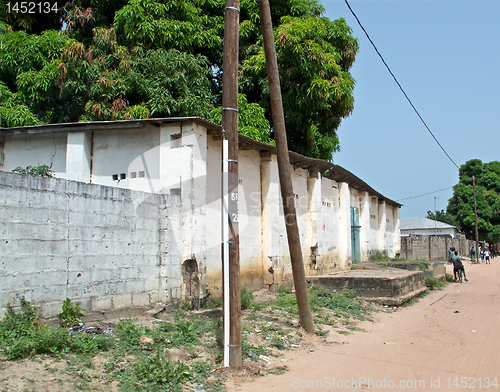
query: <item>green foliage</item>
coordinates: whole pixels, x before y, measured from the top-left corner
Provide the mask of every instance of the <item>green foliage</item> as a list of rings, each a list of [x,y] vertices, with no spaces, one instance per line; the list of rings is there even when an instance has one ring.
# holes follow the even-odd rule
[[[27,168],[25,168],[17,167],[11,171],[14,172],[22,174],[27,174],[35,176],[48,177],[53,177],[53,173],[54,173],[49,166],[45,165],[38,165],[34,167],[30,166],[25,167]]]
[[[7,92],[0,97],[1,125],[10,127],[62,122],[130,119],[172,116],[210,117],[219,123],[221,98],[224,21],[224,0],[188,0],[180,2],[172,0],[73,0],[64,4],[56,17],[43,21],[41,17],[24,15],[7,22],[13,31],[7,31],[2,38],[3,51],[0,57],[0,88],[2,81]],[[314,158],[332,159],[332,153],[340,149],[336,131],[342,119],[352,113],[354,80],[349,72],[360,46],[343,18],[331,21],[323,15],[324,9],[317,0],[274,1],[271,5],[289,148]],[[256,0],[241,0],[240,7],[239,89],[247,98],[240,103],[240,120],[242,133],[257,140],[273,144],[271,116],[258,4]]]
[[[184,364],[179,361],[174,362],[166,359],[158,350],[157,355],[149,356],[139,356],[132,366],[134,370],[138,380],[146,385],[154,386],[159,384],[163,386],[174,385],[185,381],[190,378],[189,368]]]
[[[122,349],[137,349],[139,346],[140,337],[143,335],[151,335],[152,331],[148,328],[141,325],[134,324],[134,319],[127,318],[119,321],[116,328],[117,333],[119,340],[119,344]]]
[[[241,309],[243,310],[251,308],[253,301],[253,293],[250,291],[245,288],[247,287],[241,287]]]
[[[338,292],[333,293],[325,288],[318,286],[312,286],[309,291],[309,300],[312,310],[317,311],[321,308],[326,308],[335,311],[337,314],[348,318],[352,316],[358,319],[364,319],[371,309],[356,299],[356,291],[351,289],[345,288],[342,292]],[[298,314],[296,297],[295,293],[289,293],[287,289],[278,293],[277,302],[277,306],[291,313]]]
[[[60,326],[68,328],[75,326],[82,322],[81,318],[86,314],[86,310],[80,309],[80,305],[77,301],[75,304],[72,304],[70,299],[66,298],[63,302],[62,308],[62,312],[57,315],[60,320]]]
[[[419,262],[419,269],[423,271],[426,270],[427,270],[428,266],[429,265],[425,262],[421,262],[423,261]]]
[[[444,281],[436,279],[436,278],[430,276],[426,276],[425,278],[426,282],[426,287],[427,287],[432,290],[439,290],[443,288],[446,284]]]
[[[371,262],[375,262],[384,261],[386,262],[391,260],[390,259],[388,255],[383,252],[377,251],[376,253],[371,256]]]
[[[16,359],[41,354],[61,354],[70,352],[80,354],[95,354],[100,351],[108,350],[114,343],[113,339],[106,335],[91,335],[79,334],[75,336],[69,335],[65,329],[59,328],[53,328],[41,322],[40,311],[38,307],[27,301],[23,297],[20,302],[20,311],[16,312],[9,304],[5,317],[0,322],[0,348],[4,348],[4,352],[8,359]]]
[[[444,210],[432,212],[431,210],[427,211],[427,216],[426,218],[433,220],[434,220],[448,224],[454,226],[458,226],[454,216],[449,213],[444,211]]]
[[[355,83],[349,71],[358,50],[358,40],[352,37],[351,30],[344,19],[333,21],[320,16],[322,11],[317,8],[311,13],[306,11],[307,7],[301,13],[283,16],[275,26],[275,38],[289,147],[293,150],[308,156],[331,160],[332,153],[339,150],[339,143],[336,131],[342,119],[353,111],[353,91]],[[267,83],[267,75],[263,48],[259,42],[249,47],[250,56],[244,62],[240,79],[242,90],[251,101],[255,100],[264,108],[270,119],[269,93]],[[291,1],[289,10],[284,13],[293,13],[293,6],[298,3]],[[309,11],[313,9],[313,2],[309,2]]]
[[[500,161],[494,161],[484,164],[478,159],[473,159],[468,161],[460,167],[459,176],[459,183],[454,186],[454,191],[453,196],[449,201],[447,208],[447,212],[455,217],[462,232],[466,234],[468,239],[475,239],[475,225],[473,191],[473,182],[472,177],[474,176],[476,180],[476,193],[479,240],[485,240],[491,243],[495,243],[500,241]]]
[[[270,125],[265,116],[265,111],[262,107],[255,103],[248,103],[246,96],[243,94],[239,94],[238,97],[238,127],[240,133],[255,140],[274,145],[275,144],[274,140],[270,138]],[[222,107],[218,106],[213,108],[209,114],[208,119],[215,123],[220,124],[222,123]]]
[[[446,282],[454,282],[454,276],[451,274],[445,273],[445,278]]]

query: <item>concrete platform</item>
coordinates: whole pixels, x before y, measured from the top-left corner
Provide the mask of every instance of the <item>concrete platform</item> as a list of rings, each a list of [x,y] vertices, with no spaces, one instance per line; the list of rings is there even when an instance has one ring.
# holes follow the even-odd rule
[[[376,303],[394,306],[399,306],[413,298],[426,290],[425,281],[425,275],[423,271],[410,271],[391,267],[380,269],[364,269],[338,272],[334,274],[319,276],[308,276],[305,280],[314,285],[318,285],[328,289],[341,291],[342,289],[347,288],[355,290],[358,296]]]

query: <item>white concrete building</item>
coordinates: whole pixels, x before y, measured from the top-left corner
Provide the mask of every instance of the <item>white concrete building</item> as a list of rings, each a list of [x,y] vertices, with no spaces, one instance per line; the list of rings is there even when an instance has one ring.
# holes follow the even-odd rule
[[[196,264],[200,293],[204,295],[205,285],[216,295],[221,292],[221,155],[222,127],[198,118],[166,118],[162,119],[62,124],[0,129],[0,170],[11,171],[17,167],[49,165],[57,178],[141,191],[134,202],[136,209],[142,204],[145,192],[167,194],[180,197],[180,214],[169,217],[176,246],[167,249],[175,269],[188,262]],[[383,196],[350,172],[329,162],[308,158],[290,151],[290,160],[293,167],[293,182],[306,275],[314,275],[349,269],[353,262],[368,261],[373,253],[382,252],[392,257],[400,252],[400,204]],[[275,147],[239,135],[239,211],[241,280],[243,285],[254,287],[279,283],[290,278],[292,274],[282,209]]]
[[[449,236],[452,238],[456,238],[460,231],[457,227],[441,222],[426,218],[412,217],[407,218],[400,218],[401,222],[400,227],[401,236],[417,235],[426,236]]]

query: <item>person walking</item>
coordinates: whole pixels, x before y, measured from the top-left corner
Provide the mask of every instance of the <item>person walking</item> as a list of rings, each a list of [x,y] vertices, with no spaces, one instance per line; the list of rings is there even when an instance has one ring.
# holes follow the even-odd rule
[[[491,264],[490,261],[490,253],[489,249],[487,249],[484,251],[484,255],[486,264]]]
[[[461,259],[461,255],[455,250],[452,254],[452,261],[454,268],[454,279],[456,283],[457,281],[457,274],[459,270],[461,270],[465,281],[467,282],[468,280],[466,277],[465,270]]]

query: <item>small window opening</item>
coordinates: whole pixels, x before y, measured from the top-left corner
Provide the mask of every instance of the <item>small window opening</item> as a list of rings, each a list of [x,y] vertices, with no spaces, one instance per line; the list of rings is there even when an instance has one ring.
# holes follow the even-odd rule
[[[138,174],[139,174],[139,178],[144,178],[145,176],[145,171],[139,171]]]
[[[133,179],[137,178],[137,172],[131,172],[130,174],[130,178]]]
[[[113,181],[118,181],[118,174],[114,174],[112,175]]]
[[[122,180],[126,179],[126,173],[121,173],[120,176],[120,180]]]

